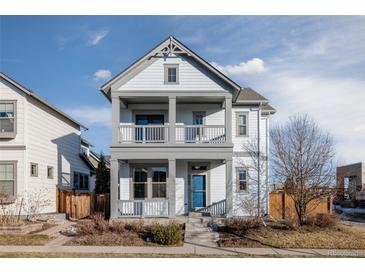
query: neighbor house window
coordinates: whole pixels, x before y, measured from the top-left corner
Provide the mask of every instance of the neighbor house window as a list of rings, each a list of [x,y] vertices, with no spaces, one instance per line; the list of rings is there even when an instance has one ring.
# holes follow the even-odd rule
[[[179,69],[178,65],[165,65],[165,84],[178,84],[179,80]]]
[[[247,126],[248,118],[248,113],[236,113],[237,132],[237,136],[248,136],[248,130]]]
[[[242,168],[238,169],[237,170],[237,189],[239,192],[248,190],[247,189],[247,170],[245,169],[240,169]]]
[[[151,169],[152,189],[152,198],[166,198],[166,186],[167,172],[167,168],[165,167],[152,167]]]
[[[16,177],[16,163],[14,162],[0,162],[0,193],[4,193],[10,195],[15,195]]]
[[[30,173],[32,177],[38,177],[38,164],[36,163],[31,163],[30,169]]]
[[[73,181],[74,189],[79,190],[88,190],[89,188],[89,175],[84,173],[76,172],[74,172],[74,179]]]
[[[134,198],[137,199],[143,199],[147,197],[147,186],[148,170],[145,168],[135,168],[133,174],[133,186]]]
[[[47,178],[49,179],[53,179],[54,177],[54,168],[51,166],[47,166]]]
[[[0,137],[7,138],[11,138],[15,137],[16,133],[16,101],[0,101]]]

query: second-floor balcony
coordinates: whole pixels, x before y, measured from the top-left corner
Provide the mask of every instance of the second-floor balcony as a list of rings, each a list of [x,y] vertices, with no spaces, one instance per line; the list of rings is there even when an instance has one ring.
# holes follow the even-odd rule
[[[170,129],[175,131],[175,143],[189,143],[212,144],[221,144],[226,142],[226,129],[224,125],[176,125],[170,128],[169,125],[120,125],[118,135],[118,143],[168,143],[172,140],[169,137]]]
[[[231,95],[226,92],[195,93],[191,92],[181,93],[171,95],[167,92],[162,94],[154,92],[150,92],[147,96],[145,92],[140,94],[136,91],[129,95],[123,92],[123,96],[119,94],[112,98],[112,107],[113,111],[112,118],[113,122],[112,133],[112,146],[126,146],[140,144],[155,146],[159,144],[174,145],[198,145],[207,146],[228,145],[232,143],[232,102]]]

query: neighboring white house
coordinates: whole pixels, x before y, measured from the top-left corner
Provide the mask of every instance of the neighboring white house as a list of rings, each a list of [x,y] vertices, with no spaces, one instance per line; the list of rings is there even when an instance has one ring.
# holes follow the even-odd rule
[[[268,100],[250,88],[242,88],[172,36],[168,38],[101,87],[101,92],[112,102],[112,142],[110,147],[111,159],[111,217],[173,217],[187,214],[192,211],[205,211],[214,215],[237,216],[245,216],[254,214],[251,209],[259,205],[263,214],[268,213],[268,168],[267,153],[269,145],[269,116],[276,111],[268,104]],[[260,148],[260,162],[254,165],[256,154],[244,149],[245,143]]]
[[[24,207],[23,211],[26,215],[27,208],[40,204],[40,213],[51,213],[56,212],[56,189],[74,189],[78,191],[92,191],[95,178],[92,167],[82,158],[81,141],[81,129],[85,127],[46,101],[40,98],[34,93],[18,83],[3,73],[0,73],[0,191],[9,195],[8,210],[15,209],[23,198]]]

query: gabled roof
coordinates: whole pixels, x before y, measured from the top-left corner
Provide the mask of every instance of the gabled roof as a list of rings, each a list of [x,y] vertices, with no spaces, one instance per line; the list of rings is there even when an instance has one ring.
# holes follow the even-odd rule
[[[243,102],[268,102],[268,99],[261,95],[257,92],[251,88],[244,88],[242,89],[241,89],[234,101],[234,102],[238,103]]]
[[[84,126],[80,123],[56,107],[40,97],[33,92],[17,82],[4,73],[0,71],[0,77],[10,84],[38,101],[56,112],[68,120],[77,125],[87,130],[88,128]]]
[[[221,72],[190,49],[174,37],[170,36],[142,57],[133,63],[114,77],[104,84],[100,89],[106,97],[110,100],[110,89],[113,84],[127,75],[135,68],[150,58],[156,56],[165,56],[171,53],[181,54],[185,54],[193,58],[230,86],[237,91],[241,89],[241,87],[231,79]]]

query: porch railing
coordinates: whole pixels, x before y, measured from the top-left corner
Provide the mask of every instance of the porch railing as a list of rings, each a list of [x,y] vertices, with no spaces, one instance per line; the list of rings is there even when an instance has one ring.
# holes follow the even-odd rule
[[[119,125],[119,143],[164,143],[168,141],[168,125]]]
[[[168,207],[169,205],[168,200],[118,200],[118,211],[120,217],[168,217]]]
[[[204,208],[198,210],[196,211],[204,213],[208,213],[212,216],[218,216],[225,215],[226,213],[226,200],[223,200],[216,202]]]
[[[176,142],[181,143],[205,143],[214,144],[226,143],[225,125],[176,125]]]

